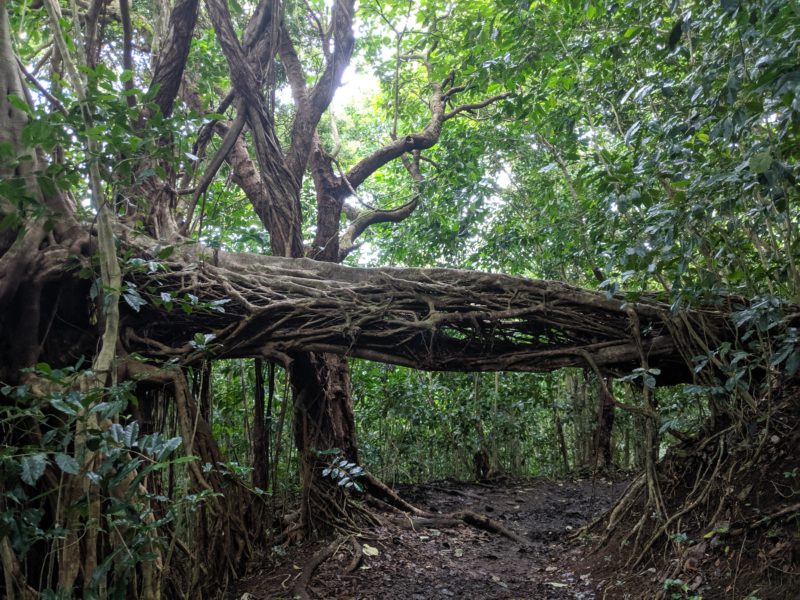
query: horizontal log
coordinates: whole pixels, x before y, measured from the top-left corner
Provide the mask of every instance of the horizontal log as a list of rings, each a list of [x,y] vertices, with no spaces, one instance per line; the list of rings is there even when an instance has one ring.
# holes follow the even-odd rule
[[[641,294],[634,300],[571,286],[565,283],[466,270],[399,268],[356,268],[304,259],[291,259],[250,254],[208,253],[197,248],[185,251],[155,274],[134,273],[129,278],[147,302],[138,313],[129,310],[125,317],[127,349],[158,357],[177,355],[190,362],[209,353],[221,358],[261,356],[289,360],[294,351],[322,351],[429,370],[458,371],[548,371],[569,366],[588,367],[587,356],[606,372],[626,372],[643,364],[668,368],[664,381],[687,379],[690,374],[674,336],[688,337],[682,333],[688,324],[717,335],[724,330],[725,317],[716,310],[695,311],[681,316],[672,313],[669,306],[652,294]],[[207,344],[193,344],[194,334],[214,335]],[[169,312],[161,301],[162,292],[175,299]]]

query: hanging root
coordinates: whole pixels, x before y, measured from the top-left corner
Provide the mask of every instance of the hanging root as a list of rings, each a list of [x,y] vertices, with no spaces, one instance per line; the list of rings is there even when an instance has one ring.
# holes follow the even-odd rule
[[[398,526],[414,529],[421,527],[453,527],[464,523],[489,532],[501,535],[523,546],[529,544],[526,539],[508,529],[498,522],[486,516],[467,510],[458,511],[441,515],[424,511],[406,501],[390,488],[371,474],[367,472],[364,476],[368,491],[377,500],[405,514],[405,517],[393,518],[389,521]]]

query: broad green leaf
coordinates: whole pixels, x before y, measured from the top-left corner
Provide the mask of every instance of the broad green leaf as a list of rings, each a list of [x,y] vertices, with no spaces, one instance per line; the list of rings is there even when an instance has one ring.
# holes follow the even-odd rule
[[[76,460],[71,456],[64,453],[55,453],[55,462],[64,473],[76,475],[80,470],[80,466]]]
[[[769,152],[764,151],[758,152],[752,155],[749,160],[749,164],[751,171],[757,174],[765,173],[770,167],[772,163],[772,156]]]
[[[21,477],[24,482],[31,486],[35,485],[44,473],[48,463],[47,454],[41,452],[35,454],[23,456],[20,460],[21,470]]]

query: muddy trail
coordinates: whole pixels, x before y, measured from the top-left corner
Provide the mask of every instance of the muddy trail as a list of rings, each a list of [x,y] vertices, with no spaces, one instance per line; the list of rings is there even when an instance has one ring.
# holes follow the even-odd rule
[[[342,600],[371,599],[394,600],[462,599],[595,599],[596,584],[579,566],[586,563],[587,546],[569,539],[571,534],[597,514],[607,509],[626,487],[627,482],[598,478],[555,482],[543,480],[501,481],[490,484],[443,482],[403,487],[399,490],[404,498],[429,512],[444,513],[467,509],[487,515],[528,541],[523,545],[467,525],[444,528],[407,528],[394,525],[369,529],[355,543],[346,540],[315,572],[307,588],[309,597]],[[266,559],[238,586],[235,597],[253,600],[271,598],[293,598],[295,582],[311,559],[326,543],[289,550],[285,556]],[[360,551],[354,561],[354,550]]]

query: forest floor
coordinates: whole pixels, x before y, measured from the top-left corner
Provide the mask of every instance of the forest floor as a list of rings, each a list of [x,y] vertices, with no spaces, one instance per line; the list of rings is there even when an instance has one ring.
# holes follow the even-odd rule
[[[559,600],[566,599],[593,600],[597,584],[579,566],[586,563],[587,546],[569,539],[571,534],[597,514],[608,509],[628,483],[599,477],[564,481],[532,480],[513,481],[502,480],[489,484],[439,482],[403,487],[399,490],[403,498],[430,512],[445,513],[466,509],[487,515],[530,542],[524,547],[503,537],[464,524],[454,528],[410,530],[394,526],[371,528],[359,540],[363,547],[360,564],[352,573],[345,572],[352,559],[345,546],[317,569],[308,589],[312,597],[334,600],[523,599]],[[293,597],[292,589],[304,566],[325,543],[290,549],[285,556],[266,560],[239,584],[235,597],[250,600]]]

